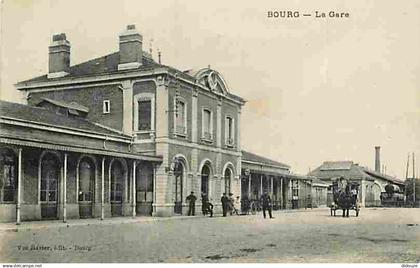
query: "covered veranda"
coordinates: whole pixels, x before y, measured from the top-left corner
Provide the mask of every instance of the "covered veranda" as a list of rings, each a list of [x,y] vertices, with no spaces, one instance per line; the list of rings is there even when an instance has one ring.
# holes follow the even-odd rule
[[[265,192],[269,194],[272,200],[273,210],[285,209],[306,208],[311,207],[311,184],[312,178],[307,176],[292,174],[288,165],[268,159],[264,157],[251,153],[242,151],[242,165],[241,186],[242,208],[243,210],[248,202],[255,202],[258,206],[261,195]]]

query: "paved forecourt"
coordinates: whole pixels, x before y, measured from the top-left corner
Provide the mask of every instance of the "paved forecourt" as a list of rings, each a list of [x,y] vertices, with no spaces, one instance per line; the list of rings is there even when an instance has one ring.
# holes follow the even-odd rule
[[[420,209],[408,209],[379,208],[375,209],[362,209],[360,216],[356,218],[353,213],[350,218],[331,217],[328,209],[321,209],[274,212],[275,219],[263,219],[262,215],[221,217],[208,218],[200,217],[115,219],[101,222],[96,220],[80,221],[71,221],[67,224],[56,222],[24,223],[16,228],[6,224],[0,224],[0,261],[5,262],[399,262],[419,262],[420,234]]]

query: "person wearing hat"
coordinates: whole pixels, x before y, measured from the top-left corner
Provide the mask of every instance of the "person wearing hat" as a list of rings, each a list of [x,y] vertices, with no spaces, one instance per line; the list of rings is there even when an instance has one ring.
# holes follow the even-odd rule
[[[226,217],[228,209],[229,209],[229,202],[230,202],[228,197],[225,192],[224,194],[223,192],[223,196],[221,197],[222,209],[223,213],[223,217]]]
[[[264,218],[266,218],[266,210],[268,210],[269,216],[270,218],[274,218],[272,216],[271,203],[271,199],[267,192],[268,191],[264,191],[264,193],[261,197],[261,199],[263,214]]]
[[[197,196],[195,196],[193,191],[191,191],[191,193],[186,199],[188,203],[189,201],[189,207],[188,216],[195,216],[195,202],[197,198],[195,197]]]

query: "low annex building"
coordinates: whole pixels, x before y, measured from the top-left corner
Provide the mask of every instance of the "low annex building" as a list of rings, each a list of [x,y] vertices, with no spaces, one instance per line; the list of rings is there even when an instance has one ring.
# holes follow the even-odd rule
[[[313,176],[330,185],[332,184],[332,180],[342,177],[348,180],[358,181],[360,186],[359,191],[359,199],[362,206],[381,206],[380,194],[385,191],[385,186],[388,184],[393,184],[402,190],[404,187],[404,182],[394,177],[382,173],[380,170],[379,152],[380,148],[376,147],[375,171],[366,167],[364,167],[352,161],[326,161],[320,166],[308,173],[309,176]]]
[[[273,209],[291,209],[312,207],[311,198],[312,177],[292,174],[290,170],[290,166],[247,151],[242,151],[242,175],[241,184],[242,198],[252,201],[258,201],[262,193],[266,192],[270,194],[273,204]]]

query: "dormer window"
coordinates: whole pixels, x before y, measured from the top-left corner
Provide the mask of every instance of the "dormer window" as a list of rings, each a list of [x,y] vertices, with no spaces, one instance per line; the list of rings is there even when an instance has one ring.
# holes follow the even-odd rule
[[[175,120],[175,132],[177,135],[181,135],[185,136],[187,133],[187,107],[186,103],[182,98],[178,97],[175,100]]]
[[[110,100],[104,100],[103,103],[103,114],[109,114],[110,112]]]
[[[44,97],[35,105],[38,107],[42,107],[48,110],[64,116],[72,116],[86,118],[86,117],[89,112],[89,108],[78,103],[73,101],[69,102],[62,100],[51,99],[49,98]]]

